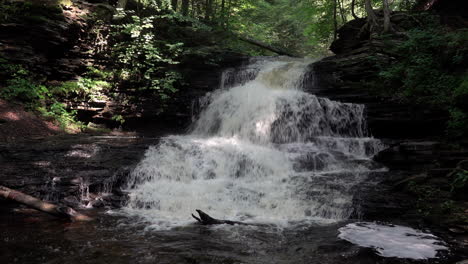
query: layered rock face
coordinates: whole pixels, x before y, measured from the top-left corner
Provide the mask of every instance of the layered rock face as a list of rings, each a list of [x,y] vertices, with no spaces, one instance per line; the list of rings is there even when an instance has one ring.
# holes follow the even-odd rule
[[[363,103],[366,107],[368,125],[373,136],[386,140],[388,148],[377,155],[374,159],[390,169],[384,176],[373,178],[380,184],[369,186],[363,185],[362,195],[355,198],[355,204],[360,205],[353,217],[364,219],[406,223],[417,226],[431,226],[436,229],[455,245],[454,250],[461,255],[466,255],[468,227],[465,222],[467,204],[466,199],[467,185],[456,187],[455,178],[466,172],[465,168],[468,158],[468,142],[462,139],[456,142],[446,142],[445,129],[449,114],[439,111],[431,110],[419,105],[399,102],[391,98],[380,96],[372,91],[372,85],[382,85],[376,82],[380,70],[378,66],[388,64],[396,60],[399,55],[393,54],[386,48],[387,43],[378,38],[371,38],[366,30],[364,19],[358,19],[348,23],[339,30],[339,39],[332,44],[331,49],[336,55],[322,59],[311,66],[308,90],[318,95],[345,102]],[[401,32],[414,26],[415,21],[403,13],[392,13],[392,22]],[[447,15],[439,13],[442,22],[450,26],[464,25],[467,19],[452,13]],[[398,36],[390,41],[399,42]]]
[[[390,52],[381,39],[369,39],[369,33],[365,27],[366,19],[357,19],[345,24],[338,32],[339,38],[331,44],[331,49],[336,55],[322,59],[311,66],[311,71],[314,75],[313,82],[309,84],[309,90],[317,94],[334,100],[365,104],[366,108],[369,128],[374,137],[395,139],[408,138],[422,138],[443,135],[448,116],[447,113],[429,110],[422,106],[401,103],[391,98],[385,98],[372,92],[372,86],[379,85],[376,81],[380,70],[378,65],[386,65],[397,59]],[[411,27],[414,22],[404,15],[398,13],[393,15],[392,22],[395,26],[403,29]]]
[[[11,15],[8,23],[0,23],[0,57],[13,64],[20,64],[42,79],[37,81],[53,86],[65,81],[74,81],[84,74],[89,66],[100,68],[106,67],[113,64],[103,50],[107,44],[106,36],[115,8],[109,4],[116,1],[98,0],[88,1],[74,0],[68,5],[59,5],[56,1],[40,0],[28,4],[9,2],[9,6],[22,13]],[[167,104],[165,111],[161,114],[161,99],[148,91],[139,91],[131,87],[118,87],[99,95],[104,99],[83,100],[76,98],[63,98],[69,109],[78,111],[78,120],[86,123],[91,122],[113,128],[122,125],[114,119],[119,116],[125,120],[123,129],[149,131],[165,127],[172,131],[187,127],[191,121],[192,102],[208,92],[218,88],[222,71],[228,67],[237,67],[248,60],[237,53],[220,50],[212,52],[213,61],[207,61],[202,57],[187,57],[177,66],[179,72],[183,74],[185,83]],[[105,21],[106,26],[100,27],[98,21]],[[139,98],[129,102],[128,98]],[[95,33],[101,29],[103,33]]]
[[[126,181],[128,174],[142,157],[148,145],[157,144],[159,138],[148,138],[136,137],[130,133],[120,135],[95,136],[83,135],[72,135],[60,136],[43,140],[32,140],[10,144],[0,144],[0,184],[52,202],[61,203],[75,208],[86,207],[97,207],[108,206],[119,207],[125,199],[125,194],[121,192],[120,188]]]
[[[10,3],[10,7],[18,9],[19,14],[12,14],[11,22],[0,24],[0,55],[11,63],[21,64],[33,72],[47,77],[47,80],[70,80],[75,78],[86,69],[86,65],[93,61],[87,53],[90,47],[81,41],[86,36],[86,29],[90,26],[86,17],[99,10],[111,11],[111,7],[103,4],[91,4],[83,1],[72,6],[60,6],[50,1],[35,1],[30,4]]]
[[[0,127],[13,135],[2,133],[15,140],[4,140],[0,135],[0,184],[52,201],[63,203],[75,207],[90,205],[95,207],[106,206],[119,206],[125,195],[119,191],[129,172],[141,158],[148,145],[157,144],[159,136],[169,133],[179,133],[187,127],[197,106],[193,104],[199,98],[219,87],[223,70],[245,64],[249,59],[233,52],[217,51],[212,54],[216,63],[206,61],[201,57],[188,57],[179,65],[179,69],[184,76],[186,83],[173,97],[164,113],[160,114],[160,99],[155,96],[146,96],[144,92],[138,93],[136,102],[129,103],[116,100],[85,101],[75,98],[63,99],[71,110],[77,110],[79,119],[111,127],[120,125],[113,120],[114,115],[122,115],[125,119],[124,129],[139,132],[107,137],[90,137],[89,135],[63,136],[46,139],[41,138],[56,133],[40,122],[40,118],[31,118],[32,114],[24,113],[25,117],[17,115],[13,108],[4,102],[0,102]],[[93,52],[100,44],[90,30],[95,22],[93,14],[102,19],[110,19],[114,11],[106,0],[81,1],[73,1],[73,5],[59,7],[54,1],[38,0],[23,16],[28,19],[7,23],[0,23],[0,56],[7,59],[9,63],[22,65],[33,73],[45,79],[37,80],[49,84],[78,79],[92,64],[112,64]],[[135,90],[130,87],[112,91],[118,94],[117,98],[135,96]],[[17,119],[21,119],[23,127],[13,122]],[[33,120],[29,122],[24,122],[26,118]],[[40,140],[31,140],[37,136]],[[26,133],[32,131],[40,133]]]
[[[108,101],[103,113],[96,113],[98,118],[93,119],[95,121],[112,125],[112,121],[109,117],[116,114],[121,114],[125,117],[124,129],[138,131],[144,133],[151,133],[151,131],[159,130],[164,127],[169,129],[165,131],[177,132],[188,127],[192,121],[192,115],[198,111],[197,103],[199,98],[203,97],[206,93],[211,92],[219,88],[223,71],[228,68],[235,68],[247,63],[249,58],[236,53],[223,52],[211,54],[217,58],[217,64],[213,65],[199,58],[194,58],[191,60],[183,61],[179,66],[181,71],[184,76],[185,85],[180,88],[175,94],[171,95],[171,99],[164,111],[160,114],[160,101],[158,97],[150,96],[145,96],[144,92],[140,92],[139,100],[129,105],[124,105]],[[123,96],[130,95],[135,95],[134,91],[123,89],[118,92]]]

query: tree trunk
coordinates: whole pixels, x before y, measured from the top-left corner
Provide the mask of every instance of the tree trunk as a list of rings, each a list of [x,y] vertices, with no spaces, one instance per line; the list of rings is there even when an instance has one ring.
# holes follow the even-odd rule
[[[226,14],[227,13],[225,25],[226,25],[226,29],[229,29],[230,23],[231,14],[232,0],[227,0],[227,10]]]
[[[338,0],[338,1],[340,12],[341,17],[342,21],[343,24],[347,22],[345,13],[344,8],[343,4],[344,6],[343,0],[339,1],[341,0]]]
[[[220,18],[221,22],[224,28],[225,12],[225,0],[222,0],[221,3]]]
[[[372,36],[374,29],[376,29],[378,26],[378,22],[377,17],[372,7],[371,0],[365,0],[365,11],[366,9],[368,23],[370,35]]]
[[[89,221],[93,219],[83,214],[77,212],[73,209],[69,207],[60,207],[56,205],[46,202],[34,197],[12,189],[0,185],[0,197],[20,203],[40,211],[59,217],[64,218],[68,218],[74,221]]]
[[[178,0],[171,0],[171,5],[173,10],[176,11],[177,11]]]
[[[182,14],[182,15],[187,16],[188,16],[189,6],[189,0],[182,0],[181,10]]]
[[[212,16],[213,10],[213,0],[206,0],[205,13],[205,20],[209,21]]]
[[[333,12],[334,28],[334,35],[333,40],[334,42],[337,38],[337,1],[339,0],[334,0],[334,8]]]
[[[191,1],[191,8],[190,13],[191,17],[195,17],[196,15],[196,13],[195,8],[196,10],[195,4],[195,0]]]
[[[358,19],[359,18],[355,13],[355,1],[357,0],[352,0],[351,7],[351,12],[354,19]]]
[[[383,33],[387,33],[391,31],[392,29],[390,15],[390,9],[388,0],[383,0],[383,8],[384,18]]]
[[[287,51],[283,50],[279,48],[274,47],[268,44],[261,42],[257,40],[252,39],[248,37],[238,36],[239,39],[250,44],[263,48],[278,54],[292,57],[299,57]]]

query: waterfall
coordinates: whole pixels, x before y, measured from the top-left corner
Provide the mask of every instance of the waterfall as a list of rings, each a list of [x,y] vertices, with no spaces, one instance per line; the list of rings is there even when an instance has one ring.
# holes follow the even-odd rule
[[[194,123],[191,132],[186,135],[164,137],[157,146],[151,146],[147,151],[144,158],[132,172],[129,184],[130,200],[123,210],[127,215],[138,216],[160,228],[184,224],[192,221],[190,213],[200,208],[218,218],[234,220],[280,224],[301,223],[305,221],[323,222],[338,221],[348,218],[353,210],[352,200],[359,184],[368,178],[371,172],[381,170],[370,158],[384,147],[379,141],[369,136],[367,132],[363,105],[336,102],[325,98],[320,98],[302,90],[310,62],[304,59],[280,58],[271,59],[257,59],[245,68],[226,71],[223,76],[220,88],[203,99],[203,109]]]

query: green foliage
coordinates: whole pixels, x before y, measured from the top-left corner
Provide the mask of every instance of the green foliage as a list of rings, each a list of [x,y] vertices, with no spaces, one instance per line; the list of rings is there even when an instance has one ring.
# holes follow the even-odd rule
[[[178,42],[172,43],[158,36],[158,25],[177,18],[169,15],[136,15],[134,11],[121,11],[119,16],[123,22],[114,26],[112,34],[114,43],[112,50],[112,57],[115,58],[116,64],[114,75],[118,82],[124,82],[140,90],[146,90],[159,95],[160,98],[164,100],[170,98],[170,94],[177,92],[177,84],[181,78],[180,74],[176,71],[174,65],[179,63],[178,59],[182,51],[183,43]]]
[[[67,97],[72,98],[75,100],[88,101],[92,101],[96,99],[101,99],[106,90],[109,90],[111,87],[111,83],[107,81],[110,77],[111,74],[109,72],[105,72],[92,67],[88,67],[88,72],[84,74],[75,81],[69,81],[58,84],[60,85],[46,87],[44,86],[47,91],[46,95],[50,97]]]
[[[468,98],[468,83],[466,73],[455,70],[463,67],[462,63],[467,60],[468,35],[466,30],[454,31],[448,31],[432,20],[432,27],[413,29],[407,32],[408,39],[389,51],[397,56],[404,54],[404,56],[399,57],[398,61],[389,66],[383,66],[380,74],[388,93],[399,99],[426,105],[432,108],[444,109],[449,113],[451,118],[448,124],[448,133],[456,137],[468,133],[468,124],[466,102]]]
[[[49,91],[44,85],[39,85],[32,82],[28,78],[18,77],[17,76],[7,81],[7,86],[0,92],[0,96],[8,100],[15,100],[28,101],[41,100],[45,99]]]
[[[455,175],[453,180],[451,184],[451,192],[453,192],[458,189],[462,189],[467,187],[468,185],[468,171],[466,170],[459,170]]]
[[[437,206],[434,202],[436,198],[441,196],[441,190],[432,186],[411,181],[408,185],[408,190],[412,193],[417,197],[414,204],[419,214],[425,217],[429,216],[431,214],[435,211]]]
[[[419,214],[428,220],[440,222],[453,223],[465,222],[468,220],[464,212],[464,207],[460,206],[458,202],[452,200],[449,193],[441,190],[441,188],[445,188],[445,186],[435,186],[428,183],[417,183],[414,181],[410,181],[406,189],[417,198],[412,203]],[[466,181],[462,183],[466,185]]]
[[[63,17],[62,10],[60,6],[52,1],[47,4],[35,2],[34,0],[16,1],[10,1],[0,0],[0,23],[13,22],[22,22],[39,23],[47,21],[49,19],[59,18]]]
[[[32,77],[30,72],[26,69],[20,65],[8,64],[7,61],[2,59],[0,62],[0,68],[3,72],[6,78],[3,89],[0,92],[0,97],[1,97],[7,100],[18,100],[30,102],[41,100],[45,99],[48,94],[49,94],[49,90],[43,85],[37,84],[32,81]]]
[[[123,116],[121,115],[116,115],[111,118],[111,119],[117,122],[121,125],[126,122],[125,121],[125,120]]]
[[[455,137],[461,138],[462,137],[468,133],[468,114],[466,110],[464,111],[457,108],[452,108],[448,111],[450,111],[450,119],[448,122],[448,126],[447,126],[449,134]]]
[[[83,123],[76,120],[76,110],[69,111],[66,106],[62,103],[55,101],[47,107],[40,107],[36,109],[45,117],[50,118],[54,120],[59,124],[61,129],[65,130],[71,128],[76,128],[81,130],[85,127]]]
[[[296,54],[317,56],[329,53],[328,49],[333,39],[335,23],[338,28],[354,18],[351,13],[353,0],[277,0],[273,1],[267,0],[241,0],[233,2],[227,15],[219,15],[217,22],[225,29],[231,30],[236,34],[248,35],[256,39],[274,46],[282,47]],[[227,43],[237,49],[253,55],[269,54],[263,50],[259,50],[240,42],[231,40]],[[391,3],[391,9],[402,9],[409,10],[415,4],[416,0],[396,0]],[[366,16],[364,1],[355,1],[354,11],[357,16],[362,18]],[[374,0],[372,5],[376,10],[382,6],[382,0]],[[336,20],[334,14],[336,7]]]
[[[308,38],[308,40],[311,45],[318,46],[322,51],[326,51],[332,40],[333,33],[334,29],[334,22],[333,17],[334,1],[311,1],[303,0],[305,1],[300,1],[297,10],[297,14],[298,18],[303,20],[306,25],[304,28],[304,33]],[[338,27],[342,25],[345,21],[338,22]],[[340,19],[340,16],[337,17]]]
[[[0,93],[0,97],[9,101],[20,101],[30,110],[38,110],[44,117],[53,119],[59,124],[62,129],[72,128],[77,129],[85,128],[83,124],[76,120],[76,111],[68,110],[66,106],[58,101],[59,98],[71,97],[75,99],[80,98],[83,100],[92,100],[98,96],[101,90],[109,88],[109,83],[92,76],[106,77],[107,74],[91,67],[89,72],[83,77],[76,81],[70,82],[65,82],[55,86],[46,86],[37,81],[38,77],[20,65],[7,63],[9,62],[0,58],[0,69],[5,80],[0,83],[1,88]]]
[[[307,33],[307,27],[316,25],[316,21],[312,21],[311,12],[304,12],[303,7],[309,6],[303,1],[294,1],[288,0],[268,1],[262,0],[258,1],[250,0],[244,0],[233,3],[232,10],[229,14],[229,22],[224,20],[226,16],[222,16],[218,22],[224,30],[228,29],[238,35],[244,35],[274,46],[282,48],[297,54],[307,55],[318,51],[323,52],[326,48],[326,44],[317,45],[317,41],[311,41],[311,34]],[[253,55],[272,55],[267,51],[259,48],[231,38],[226,40],[226,45],[236,50]],[[327,39],[330,35],[330,28],[326,28]]]

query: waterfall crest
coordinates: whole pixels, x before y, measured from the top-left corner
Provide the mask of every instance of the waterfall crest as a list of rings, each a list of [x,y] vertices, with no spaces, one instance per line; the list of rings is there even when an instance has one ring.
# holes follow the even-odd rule
[[[131,215],[139,216],[161,228],[190,222],[190,212],[201,208],[219,218],[234,220],[283,224],[307,221],[335,221],[348,218],[352,211],[352,199],[358,185],[374,171],[383,170],[370,160],[384,146],[367,134],[363,105],[338,102],[303,92],[302,88],[310,62],[302,59],[276,58],[256,60],[242,70],[230,70],[225,72],[219,90],[206,96],[203,110],[195,121],[191,132],[187,135],[163,137],[160,144],[149,148],[144,158],[132,173],[129,183],[130,201],[123,211]]]

